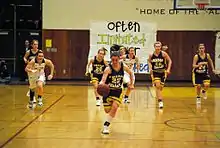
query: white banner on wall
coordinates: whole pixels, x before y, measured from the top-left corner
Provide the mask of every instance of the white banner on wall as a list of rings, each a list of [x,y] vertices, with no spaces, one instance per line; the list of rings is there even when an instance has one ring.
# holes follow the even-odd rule
[[[92,21],[90,24],[90,50],[89,54],[88,59],[94,58],[95,54],[96,55],[99,48],[104,47],[108,50],[107,54],[105,58],[109,61],[110,59],[110,47],[114,44],[122,45],[126,47],[134,47],[141,48],[136,51],[136,54],[140,61],[141,66],[140,73],[149,73],[149,70],[147,62],[150,52],[151,54],[154,50],[154,49],[153,45],[156,40],[156,34],[157,30],[156,25],[155,23],[142,22],[136,21],[129,21],[123,20],[119,21]],[[135,66],[133,71],[137,72],[136,66]]]
[[[216,39],[215,50],[215,69],[218,69],[219,71],[220,67],[220,33],[219,31],[216,35]]]

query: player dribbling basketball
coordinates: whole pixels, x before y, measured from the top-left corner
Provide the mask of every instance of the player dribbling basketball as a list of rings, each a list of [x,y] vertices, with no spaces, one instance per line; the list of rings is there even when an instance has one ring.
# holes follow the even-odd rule
[[[43,105],[42,99],[43,93],[43,86],[45,82],[45,74],[44,69],[45,71],[45,66],[49,66],[50,68],[50,75],[48,76],[48,80],[51,80],[53,77],[54,70],[54,66],[51,60],[44,58],[44,56],[43,51],[39,50],[36,57],[29,62],[25,69],[29,76],[29,83],[30,95],[29,108],[33,108],[34,107],[33,103],[33,99],[35,95],[35,90],[37,87],[38,97],[38,105],[41,106]]]
[[[133,86],[135,82],[135,75],[133,70],[135,62],[137,66],[137,69],[139,72],[140,66],[138,57],[135,56],[135,51],[134,47],[130,47],[128,50],[128,54],[127,54],[123,56],[122,55],[123,62],[124,64],[128,66],[128,67],[132,72],[133,82]],[[130,84],[130,77],[128,73],[126,71],[124,74],[124,80],[123,84],[124,82],[123,86],[126,87]],[[130,103],[130,99],[128,99],[129,96],[131,92],[130,88],[127,88],[126,93],[125,91],[124,102],[126,103]]]
[[[134,88],[133,81],[132,73],[130,69],[125,65],[121,62],[119,61],[120,59],[120,53],[117,51],[111,53],[111,62],[107,68],[105,70],[101,81],[100,84],[105,84],[107,79],[108,79],[108,84],[110,88],[110,91],[108,95],[109,96],[103,97],[103,102],[105,113],[107,114],[107,118],[105,122],[104,121],[104,125],[102,133],[105,134],[109,134],[109,126],[111,122],[111,121],[115,116],[118,108],[122,101],[122,86],[124,75],[124,71],[126,71],[130,76],[130,82],[131,82],[128,87],[131,89],[133,89]]]

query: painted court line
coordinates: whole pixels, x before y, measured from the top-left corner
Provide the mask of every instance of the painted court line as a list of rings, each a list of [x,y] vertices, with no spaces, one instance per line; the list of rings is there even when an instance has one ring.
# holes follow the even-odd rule
[[[63,95],[60,97],[53,103],[49,106],[40,114],[33,119],[27,124],[22,128],[19,130],[11,137],[1,145],[0,144],[0,148],[3,148],[5,146],[15,138],[23,131],[28,127],[42,115],[57,103],[66,95]]]

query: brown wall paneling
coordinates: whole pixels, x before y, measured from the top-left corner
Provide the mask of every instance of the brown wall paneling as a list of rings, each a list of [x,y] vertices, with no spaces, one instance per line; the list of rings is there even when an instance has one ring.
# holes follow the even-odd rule
[[[43,33],[43,43],[42,45],[45,52],[45,57],[51,59],[53,62],[55,66],[55,73],[54,78],[63,78],[63,79],[67,78],[71,78],[69,65],[68,60],[69,62],[69,52],[70,50],[68,32],[70,31],[56,30],[44,30]],[[51,39],[52,41],[52,48],[57,48],[57,52],[51,52],[46,46],[46,42],[45,44],[46,39]]]
[[[85,30],[86,31],[80,30],[44,30],[43,33],[43,48],[45,52],[45,57],[46,57],[50,59],[54,62],[56,73],[54,78],[59,79],[85,79],[84,75],[85,71],[85,66],[86,66],[89,48],[89,31]],[[52,41],[52,48],[57,48],[57,52],[48,52],[46,46],[46,42],[45,44],[46,39],[51,39]]]
[[[71,73],[71,78],[76,79],[85,79],[85,77],[84,75],[86,70],[85,69],[88,61],[87,59],[88,57],[90,44],[89,39],[89,31],[87,30],[75,30],[69,32],[69,39],[71,44],[69,56],[71,60],[68,60],[72,62],[70,63]]]
[[[163,43],[168,45],[169,47],[169,53],[173,61],[172,72],[173,73],[169,76],[169,80],[191,80],[192,63],[193,57],[195,54],[197,50],[197,45],[200,43],[204,43],[206,46],[207,51],[211,56],[214,63],[215,36],[215,32],[209,31],[158,31],[157,38]]]
[[[86,65],[88,61],[87,59],[90,45],[89,40],[89,30],[43,30],[43,48],[45,48],[45,39],[52,39],[53,47],[57,48],[57,52],[46,52],[44,56],[48,57],[54,61],[56,68],[56,74],[55,78],[60,79],[87,79],[84,75]],[[200,43],[205,43],[207,51],[212,57],[214,62],[215,36],[215,32],[209,31],[158,31],[157,36],[157,40],[161,41],[163,44],[167,44],[169,48],[168,52],[173,60],[172,72],[168,79],[169,80],[180,80],[187,81],[191,80],[192,62],[193,57],[197,49],[197,45]],[[141,74],[137,74],[136,79],[139,80],[149,80],[150,78],[149,76]],[[63,71],[66,70],[66,73]]]

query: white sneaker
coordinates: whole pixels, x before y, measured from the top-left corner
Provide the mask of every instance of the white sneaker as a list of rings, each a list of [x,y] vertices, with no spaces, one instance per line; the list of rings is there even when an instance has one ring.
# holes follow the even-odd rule
[[[109,131],[109,127],[108,126],[104,126],[102,133],[105,134],[109,134],[110,132]]]
[[[124,98],[124,103],[130,103],[130,100],[128,98]]]
[[[31,101],[29,101],[28,107],[32,109],[33,107],[34,109],[34,103]]]
[[[101,100],[99,99],[100,100],[96,100],[96,106],[100,106],[101,104]]]
[[[43,105],[42,98],[38,99],[38,105],[41,106]]]
[[[163,101],[160,101],[159,104],[159,109],[162,109],[163,107]]]
[[[34,95],[33,102],[33,103],[37,103],[35,96]]]

